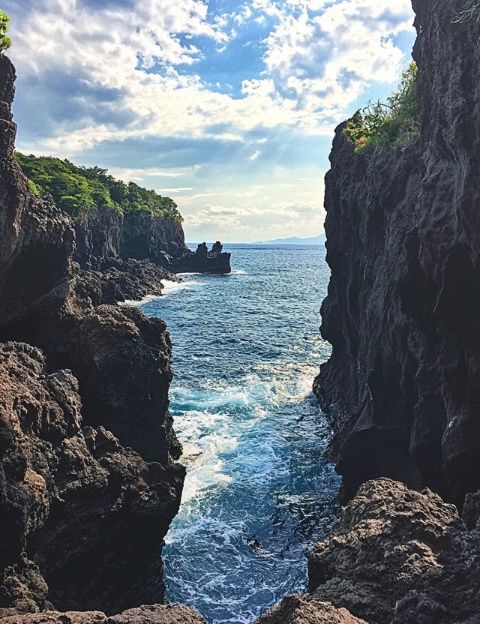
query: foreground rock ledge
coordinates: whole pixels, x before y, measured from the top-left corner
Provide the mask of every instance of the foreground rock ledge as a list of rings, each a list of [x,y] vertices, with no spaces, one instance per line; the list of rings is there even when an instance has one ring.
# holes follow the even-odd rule
[[[306,597],[298,595],[293,595],[285,598],[276,606],[270,610],[257,621],[257,624],[366,624],[364,621],[357,618],[343,608],[337,609],[329,603],[322,602]]]
[[[469,522],[474,528],[469,530],[453,505],[444,503],[440,497],[427,489],[422,492],[411,490],[401,483],[386,479],[380,479],[363,485],[335,525],[329,538],[317,545],[310,556],[309,566],[310,588],[316,600],[327,601],[338,607],[343,607],[372,624],[478,624],[480,620],[480,537],[478,517],[474,518],[476,506],[474,499],[468,509]]]
[[[328,538],[315,546],[309,561],[310,597],[289,596],[257,620],[257,624],[358,624],[363,621],[372,624],[480,624],[480,493],[468,497],[465,513],[468,529],[453,505],[443,502],[439,496],[427,489],[422,492],[411,490],[403,484],[386,478],[365,483],[344,510]]]
[[[125,611],[121,614],[109,617],[105,613],[97,611],[79,612],[74,611],[63,613],[52,611],[34,614],[23,614],[7,609],[0,609],[0,623],[5,624],[206,624],[204,620],[197,611],[181,605],[152,605],[143,606]]]

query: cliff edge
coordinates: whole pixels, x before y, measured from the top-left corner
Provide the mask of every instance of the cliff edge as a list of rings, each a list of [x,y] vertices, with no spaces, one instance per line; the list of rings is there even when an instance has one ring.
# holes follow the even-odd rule
[[[98,622],[131,607],[163,601],[161,548],[170,523],[179,507],[185,469],[176,462],[181,452],[168,411],[171,345],[164,321],[145,318],[137,309],[105,305],[105,299],[115,299],[100,272],[81,270],[74,260],[75,233],[72,221],[49,200],[35,197],[13,155],[16,129],[10,110],[14,94],[15,71],[9,59],[0,54],[0,515],[3,521],[0,554],[0,616],[15,621],[77,621],[88,622],[87,616],[33,615],[47,610],[100,611]],[[192,621],[199,621],[192,611],[157,608],[158,622],[190,621],[179,618],[190,614]],[[142,621],[140,612],[114,621]],[[118,274],[113,281],[119,288],[123,279]],[[112,265],[109,270],[120,274],[122,267]]]
[[[384,475],[401,480],[415,487],[428,486],[461,506],[465,493],[480,488],[480,420],[477,407],[480,401],[480,298],[478,294],[480,271],[480,59],[478,15],[464,13],[465,0],[413,0],[418,36],[413,53],[418,66],[418,96],[422,112],[420,136],[404,148],[366,149],[358,154],[344,132],[345,123],[337,129],[330,158],[331,168],[326,177],[326,207],[327,261],[332,271],[328,295],[322,306],[322,334],[333,346],[332,358],[322,367],[314,388],[335,432],[330,451],[344,482],[344,492],[349,498],[364,481]]]

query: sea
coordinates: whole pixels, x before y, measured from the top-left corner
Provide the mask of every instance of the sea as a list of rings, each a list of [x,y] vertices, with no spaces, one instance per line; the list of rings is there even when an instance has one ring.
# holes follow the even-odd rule
[[[340,480],[323,454],[332,432],[312,393],[312,383],[321,363],[330,357],[330,345],[319,336],[320,304],[326,294],[329,276],[324,246],[229,246],[225,248],[232,253],[232,274],[225,276],[184,273],[182,283],[166,282],[163,296],[142,301],[141,308],[145,314],[166,319],[172,339],[174,376],[170,397],[175,429],[185,451],[181,461],[188,467],[180,512],[173,521],[163,550],[167,599],[197,608],[209,624],[251,624],[260,614],[288,593],[306,591],[308,553],[315,542],[325,537],[338,513],[336,498]]]

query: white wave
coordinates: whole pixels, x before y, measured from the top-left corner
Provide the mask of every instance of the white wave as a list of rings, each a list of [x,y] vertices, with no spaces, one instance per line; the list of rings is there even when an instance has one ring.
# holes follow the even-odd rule
[[[234,449],[237,444],[237,437],[228,433],[225,429],[225,416],[221,414],[214,414],[207,411],[192,411],[180,418],[176,419],[175,427],[183,446],[182,460],[187,466],[187,472],[181,501],[185,503],[200,495],[212,486],[219,486],[230,482],[230,477],[223,472],[224,463],[220,456],[223,453]]]
[[[232,269],[230,275],[248,275],[248,272],[242,269]]]
[[[180,282],[173,281],[169,280],[162,280],[163,287],[162,295],[167,296],[175,293],[192,287],[205,285],[203,284],[205,283],[192,280],[184,280]]]
[[[204,283],[191,280],[184,280],[179,282],[170,280],[160,280],[163,286],[162,295],[148,295],[139,300],[126,300],[120,303],[119,305],[139,307],[156,300],[182,290],[195,286],[202,286]]]
[[[160,299],[160,296],[156,295],[148,295],[146,296],[140,300],[126,300],[122,302],[119,303],[119,305],[126,306],[136,306],[136,307],[144,305],[152,301]]]

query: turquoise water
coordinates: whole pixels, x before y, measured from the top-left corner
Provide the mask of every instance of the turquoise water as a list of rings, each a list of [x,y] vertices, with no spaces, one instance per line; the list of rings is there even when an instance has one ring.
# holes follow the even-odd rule
[[[262,611],[287,593],[306,589],[306,551],[326,534],[337,512],[335,498],[339,483],[332,466],[321,457],[331,433],[310,389],[320,363],[329,356],[329,345],[319,337],[319,306],[326,293],[328,274],[323,247],[286,248],[232,247],[233,272],[230,276],[185,275],[183,285],[167,285],[166,296],[152,300],[142,306],[144,313],[166,319],[173,341],[175,378],[171,390],[171,409],[177,433],[184,447],[184,461],[188,470],[181,509],[168,534],[164,555],[168,599],[196,607],[210,624],[250,624]]]

